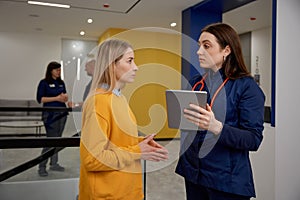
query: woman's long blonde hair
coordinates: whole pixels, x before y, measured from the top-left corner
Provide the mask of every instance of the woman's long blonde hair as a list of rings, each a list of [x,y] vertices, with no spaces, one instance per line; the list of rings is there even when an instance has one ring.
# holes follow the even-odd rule
[[[106,92],[111,92],[116,86],[116,82],[115,65],[123,56],[128,48],[129,48],[133,49],[131,45],[127,42],[122,40],[116,39],[110,39],[103,41],[99,46],[98,53],[96,59],[95,68],[94,70],[92,82],[89,94],[89,96],[95,94],[96,89],[102,84],[107,84],[109,87]]]

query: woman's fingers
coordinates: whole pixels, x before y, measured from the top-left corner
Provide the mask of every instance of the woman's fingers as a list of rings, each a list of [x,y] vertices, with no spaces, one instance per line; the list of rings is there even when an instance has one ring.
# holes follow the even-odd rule
[[[154,140],[151,140],[149,143],[151,146],[161,148],[165,148],[163,146],[158,143]]]
[[[167,160],[168,158],[168,154],[161,153],[155,152],[148,152],[150,153],[146,153],[146,155],[143,155],[146,157],[145,160],[156,161],[160,161]]]
[[[206,109],[203,108],[194,104],[190,104],[190,109],[184,109],[184,117],[187,119],[192,123],[193,123],[197,126],[204,129],[208,129],[210,124],[211,119],[215,117],[212,116],[214,116],[211,108],[207,103],[206,108]]]

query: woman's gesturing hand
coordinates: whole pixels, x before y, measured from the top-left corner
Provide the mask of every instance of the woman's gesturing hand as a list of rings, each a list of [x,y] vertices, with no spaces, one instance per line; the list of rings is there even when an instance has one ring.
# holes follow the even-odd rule
[[[145,138],[141,143],[140,141],[139,146],[141,150],[141,159],[145,160],[156,161],[156,162],[169,159],[168,158],[168,150],[164,147],[156,142],[153,138],[154,138],[155,134],[151,134],[151,135],[145,137]]]

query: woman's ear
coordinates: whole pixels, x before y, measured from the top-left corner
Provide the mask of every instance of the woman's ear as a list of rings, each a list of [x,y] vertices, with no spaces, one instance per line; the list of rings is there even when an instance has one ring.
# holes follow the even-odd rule
[[[226,58],[229,54],[230,56],[231,50],[231,49],[229,45],[227,45],[224,49],[224,55]]]

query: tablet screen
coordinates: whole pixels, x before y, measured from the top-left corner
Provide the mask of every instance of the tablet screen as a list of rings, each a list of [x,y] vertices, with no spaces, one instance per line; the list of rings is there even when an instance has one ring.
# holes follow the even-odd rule
[[[183,115],[183,110],[186,108],[190,109],[189,104],[192,103],[200,106],[204,108],[206,107],[207,99],[207,92],[205,91],[200,91],[180,90],[166,90],[166,102],[167,108],[168,124],[169,128],[179,129],[186,130],[199,130],[200,128],[194,124],[188,121]]]

